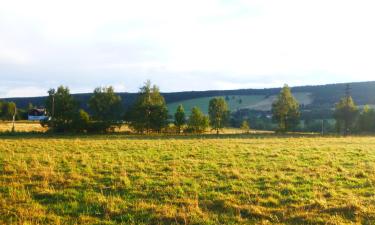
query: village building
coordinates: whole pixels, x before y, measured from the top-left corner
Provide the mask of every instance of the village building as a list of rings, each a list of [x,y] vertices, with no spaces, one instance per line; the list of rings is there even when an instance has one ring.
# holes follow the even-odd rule
[[[28,115],[28,120],[31,121],[40,121],[48,119],[48,116],[46,114],[46,110],[44,109],[39,109],[36,108],[29,110]]]

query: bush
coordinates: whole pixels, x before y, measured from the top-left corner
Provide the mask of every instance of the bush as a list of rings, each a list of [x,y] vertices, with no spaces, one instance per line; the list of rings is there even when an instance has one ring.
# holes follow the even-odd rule
[[[175,133],[179,133],[179,129],[180,129],[182,128],[177,128],[179,127],[174,124],[168,124],[168,126],[166,126],[163,130],[164,133],[175,134]]]
[[[250,131],[250,126],[247,120],[244,120],[241,125],[240,129],[245,133],[249,133]]]
[[[87,132],[89,128],[90,121],[90,117],[89,114],[82,109],[81,108],[75,116],[72,123],[72,130],[76,132]]]
[[[112,123],[109,123],[101,121],[91,121],[89,124],[87,131],[91,133],[104,133],[110,131],[114,131],[115,127]]]
[[[194,107],[190,116],[188,123],[188,127],[185,131],[185,132],[196,133],[203,133],[209,126],[209,120],[208,116],[204,115],[204,114],[198,107]]]

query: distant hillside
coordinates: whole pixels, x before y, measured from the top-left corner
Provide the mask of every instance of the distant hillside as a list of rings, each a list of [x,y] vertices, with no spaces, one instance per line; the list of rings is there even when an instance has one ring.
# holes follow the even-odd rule
[[[280,88],[270,88],[268,89],[250,89],[228,90],[195,91],[185,92],[162,93],[165,98],[171,112],[173,113],[178,104],[183,104],[187,110],[194,106],[200,106],[205,112],[210,98],[217,96],[221,96],[227,99],[232,111],[240,109],[248,109],[264,111],[268,111],[276,95],[280,92]],[[331,108],[344,94],[346,83],[333,84],[314,86],[307,86],[293,87],[292,91],[300,102],[306,108]],[[375,81],[367,82],[350,83],[352,95],[357,104],[361,105],[368,104],[375,105]],[[8,98],[3,100],[10,101],[14,101],[19,108],[26,108],[29,103],[39,106],[43,106],[46,97],[34,97],[28,98]],[[137,95],[136,93],[119,93],[123,100],[125,107],[128,108],[134,101]],[[92,94],[75,94],[74,97],[81,103],[81,107],[86,109],[88,100]]]
[[[270,111],[272,104],[275,100],[277,96],[276,94],[272,95],[257,95],[219,95],[215,97],[221,97],[225,98],[231,111],[236,111],[240,109],[246,109],[260,111]],[[202,97],[180,101],[169,103],[168,107],[171,112],[175,112],[179,104],[182,104],[187,112],[189,113],[194,106],[201,108],[204,113],[208,113],[209,100],[214,97]],[[310,93],[300,92],[295,92],[294,95],[300,104],[307,105],[311,104],[312,100]]]

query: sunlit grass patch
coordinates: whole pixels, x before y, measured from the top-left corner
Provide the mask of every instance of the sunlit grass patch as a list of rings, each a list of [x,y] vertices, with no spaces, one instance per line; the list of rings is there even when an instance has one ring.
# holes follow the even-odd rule
[[[4,137],[0,141],[0,223],[11,224],[146,224],[334,224],[356,223],[375,224],[375,137],[351,137],[347,138],[255,135],[204,136],[200,137],[157,136],[151,137],[114,135],[102,136],[84,136]]]

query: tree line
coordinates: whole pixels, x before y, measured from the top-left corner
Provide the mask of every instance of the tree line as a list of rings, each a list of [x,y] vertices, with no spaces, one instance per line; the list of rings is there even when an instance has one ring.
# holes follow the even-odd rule
[[[141,134],[150,133],[158,133],[168,131],[170,127],[171,122],[168,117],[168,110],[166,102],[159,89],[156,85],[152,85],[149,80],[140,89],[133,105],[127,110],[124,109],[121,97],[115,93],[113,87],[106,87],[96,88],[88,102],[88,112],[79,108],[79,104],[70,93],[69,88],[61,86],[56,89],[49,89],[46,104],[46,109],[49,120],[42,121],[42,125],[49,127],[51,131],[58,132],[104,132],[113,131],[116,127],[120,127],[125,123],[134,131]],[[193,108],[190,115],[186,115],[183,106],[179,105],[174,115],[174,132],[180,133],[182,132],[201,133],[206,131],[210,127],[218,133],[223,128],[227,125],[229,114],[229,109],[226,102],[223,98],[212,98],[209,104],[209,114],[205,115],[197,106]]]
[[[366,133],[375,132],[375,110],[368,105],[365,105],[361,111],[355,103],[350,92],[350,86],[346,84],[345,95],[335,105],[333,113],[333,117],[335,120],[336,132],[340,134],[347,135],[351,133]],[[278,131],[284,132],[294,130],[300,123],[300,117],[301,115],[298,102],[293,96],[289,87],[286,84],[278,96],[277,100],[272,104],[272,113],[274,122],[278,122]]]
[[[362,110],[357,106],[350,94],[350,88],[348,84],[345,91],[345,96],[336,104],[334,113],[334,117],[336,121],[336,131],[342,134],[347,135],[351,133],[370,133],[375,132],[375,110],[368,105],[365,105]]]
[[[178,106],[173,118],[169,118],[168,110],[165,99],[161,94],[159,88],[148,80],[139,90],[135,101],[129,109],[125,110],[121,97],[115,93],[113,87],[99,87],[94,90],[87,104],[87,111],[81,109],[78,101],[71,95],[68,87],[61,86],[56,89],[50,89],[45,104],[47,115],[49,119],[41,122],[42,126],[47,126],[51,131],[58,132],[105,132],[112,131],[126,123],[134,131],[142,134],[155,132],[202,133],[210,128],[218,134],[220,130],[227,126],[231,116],[229,108],[225,99],[221,97],[212,98],[209,103],[207,116],[197,107],[193,107],[190,115],[186,115],[182,104]],[[357,106],[350,95],[350,89],[348,85],[345,96],[335,105],[333,117],[336,121],[336,131],[345,135],[355,132],[375,132],[375,111],[366,105],[361,111]],[[286,84],[272,104],[272,120],[277,126],[277,132],[296,131],[301,119],[300,105]],[[18,113],[24,117],[27,110],[17,109],[16,104],[12,102],[0,102],[0,120],[11,120]],[[241,127],[246,133],[250,130],[249,120],[242,120]],[[33,108],[32,104],[29,109]]]
[[[0,101],[0,119],[4,121],[11,120],[12,120],[14,115],[17,114],[17,110],[16,105],[14,102],[10,102]]]

